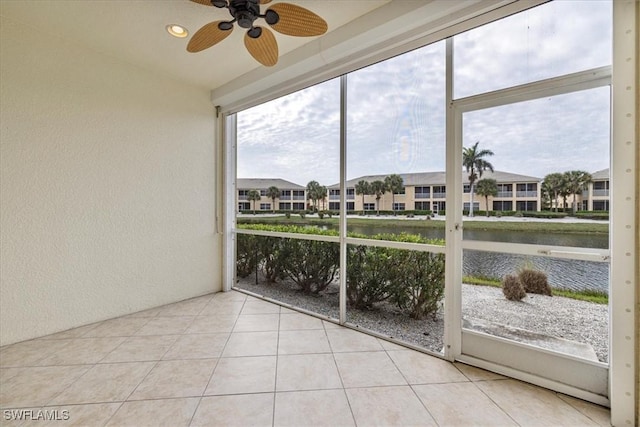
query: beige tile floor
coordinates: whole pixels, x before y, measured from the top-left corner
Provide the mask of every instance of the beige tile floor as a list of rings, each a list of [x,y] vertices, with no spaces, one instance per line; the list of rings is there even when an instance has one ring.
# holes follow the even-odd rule
[[[573,398],[461,364],[454,364],[233,291],[208,295],[37,339],[0,348],[0,425],[39,426],[262,426],[391,426],[414,425],[463,426],[467,425],[506,426],[568,426],[609,425],[609,410]],[[23,416],[69,418],[62,421],[18,421],[9,419],[19,414]]]

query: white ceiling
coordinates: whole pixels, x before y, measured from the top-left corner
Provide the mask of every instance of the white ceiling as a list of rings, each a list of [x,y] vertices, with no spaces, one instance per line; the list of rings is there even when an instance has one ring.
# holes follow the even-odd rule
[[[58,36],[107,55],[115,57],[140,67],[209,89],[215,89],[243,74],[261,67],[245,50],[243,40],[244,30],[236,27],[231,35],[219,44],[199,53],[188,53],[186,48],[189,38],[180,39],[170,36],[165,29],[166,24],[179,24],[187,28],[191,35],[202,26],[212,21],[229,18],[228,10],[205,6],[186,0],[0,0],[0,14],[48,35]],[[330,32],[383,5],[391,0],[287,0],[315,12],[327,21]],[[279,46],[280,56],[302,46],[316,38],[291,37],[274,32]],[[261,8],[266,11],[267,5]]]

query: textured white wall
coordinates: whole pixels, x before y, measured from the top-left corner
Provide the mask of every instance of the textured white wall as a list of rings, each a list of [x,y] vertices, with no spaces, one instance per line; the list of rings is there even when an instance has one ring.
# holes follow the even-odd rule
[[[215,184],[214,115],[207,90],[191,87],[87,49],[72,41],[61,40],[2,17],[0,41],[0,129],[0,344],[4,345],[112,317],[220,290],[220,239],[215,233]]]

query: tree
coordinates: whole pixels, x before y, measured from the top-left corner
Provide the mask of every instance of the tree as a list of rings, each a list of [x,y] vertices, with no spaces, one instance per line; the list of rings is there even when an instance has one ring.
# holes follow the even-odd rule
[[[494,171],[493,165],[484,159],[495,154],[489,149],[478,150],[479,140],[471,147],[463,147],[463,165],[469,174],[468,178],[470,187],[470,203],[469,216],[473,218],[473,207],[474,185],[477,180],[482,177],[483,172],[486,170]]]
[[[497,184],[496,179],[486,178],[478,181],[477,184],[477,194],[481,196],[485,197],[486,212],[486,216],[489,217],[489,210],[488,197],[491,196],[496,197],[498,192]]]
[[[564,178],[563,174],[559,173],[553,173],[545,176],[544,181],[543,179],[542,189],[548,194],[551,201],[551,208],[553,208],[553,204],[555,201],[555,211],[558,212],[558,199],[561,195],[564,185]]]
[[[355,191],[357,195],[362,195],[362,199],[363,213],[364,215],[364,205],[365,195],[367,195],[371,194],[369,181],[361,180],[355,185]]]
[[[253,202],[253,212],[255,215],[255,202],[262,200],[261,199],[261,195],[259,191],[254,189],[255,190],[249,190],[249,191],[247,195],[247,199],[251,202]]]
[[[275,199],[279,197],[280,195],[280,191],[276,186],[272,186],[267,189],[266,196],[272,199],[272,209],[275,214]]]
[[[319,186],[318,189],[318,193],[317,195],[319,200],[322,200],[322,210],[325,210],[325,204],[327,193],[328,190],[326,186]]]
[[[380,180],[374,180],[370,185],[370,192],[376,196],[376,203],[377,215],[379,215],[379,201],[382,195],[386,192],[387,188],[384,182]]]
[[[574,215],[577,210],[577,196],[582,193],[585,187],[592,181],[592,177],[590,173],[584,171],[578,170],[572,170],[564,173],[565,182],[566,190],[569,195],[573,195],[572,208],[572,212]]]
[[[403,178],[396,174],[392,174],[385,178],[384,182],[387,188],[392,194],[392,210],[396,211],[395,210],[395,199],[394,197],[395,193],[400,193],[404,188],[403,182]]]
[[[306,187],[307,195],[307,199],[311,200],[312,202],[312,206],[316,211],[317,209],[317,201],[319,200],[320,196],[319,197],[320,191],[320,185],[317,181],[313,180],[308,183]]]

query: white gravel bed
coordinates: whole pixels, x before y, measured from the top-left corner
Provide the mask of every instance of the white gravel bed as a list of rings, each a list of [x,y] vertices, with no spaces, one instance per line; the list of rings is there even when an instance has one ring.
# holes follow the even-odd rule
[[[506,300],[499,288],[463,284],[462,288],[463,308],[463,316],[492,322],[551,336],[588,344],[593,347],[600,361],[608,362],[608,306],[566,298],[530,294],[519,302]],[[391,304],[382,303],[374,310],[365,311],[347,308],[348,322],[393,338],[439,352],[443,346],[444,322],[441,309],[434,319],[430,317],[422,320],[414,320]],[[286,281],[270,284],[260,282],[256,286],[254,275],[240,280],[236,287],[312,312],[334,318],[339,317],[338,285],[331,285],[318,295],[311,295],[300,292],[292,282]]]

